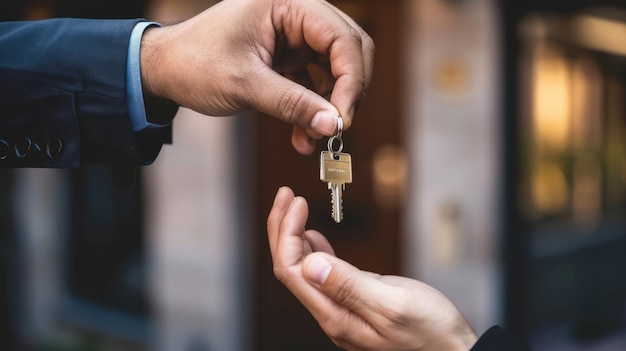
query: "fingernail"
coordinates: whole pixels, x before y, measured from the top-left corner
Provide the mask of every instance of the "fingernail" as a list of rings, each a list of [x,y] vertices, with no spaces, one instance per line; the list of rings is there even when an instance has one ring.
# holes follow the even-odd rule
[[[325,282],[329,275],[332,269],[332,267],[328,261],[322,257],[316,257],[308,264],[306,273],[308,278],[313,282],[321,285]]]
[[[334,134],[337,126],[337,118],[338,118],[337,114],[332,113],[327,111],[320,111],[316,113],[311,122],[311,128],[318,132],[323,134],[329,136]]]

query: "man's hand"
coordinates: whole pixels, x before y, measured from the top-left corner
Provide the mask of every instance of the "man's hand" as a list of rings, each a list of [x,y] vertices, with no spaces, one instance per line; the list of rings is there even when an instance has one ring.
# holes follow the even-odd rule
[[[282,187],[277,194],[267,224],[269,242],[276,276],[303,304],[313,315],[327,335],[340,347],[351,350],[468,350],[476,343],[477,337],[463,316],[453,303],[437,290],[416,280],[395,276],[384,276],[360,270],[335,256],[332,247],[321,233],[304,228],[308,214],[306,199],[295,197],[290,188]]]
[[[147,30],[142,40],[141,59],[141,70],[144,93],[168,99],[203,114],[216,116],[229,115],[251,109],[272,115],[293,125],[292,143],[297,151],[304,154],[313,152],[316,139],[335,134],[337,127],[337,116],[343,117],[344,129],[349,128],[356,108],[365,94],[373,70],[374,44],[370,37],[349,17],[324,0],[225,0],[189,20],[175,25]]]

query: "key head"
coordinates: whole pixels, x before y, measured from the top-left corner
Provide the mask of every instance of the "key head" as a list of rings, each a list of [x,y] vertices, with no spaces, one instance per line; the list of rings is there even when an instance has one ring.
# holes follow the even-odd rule
[[[332,153],[328,151],[322,151],[320,158],[320,180],[330,183],[344,185],[352,182],[351,154],[336,152]]]

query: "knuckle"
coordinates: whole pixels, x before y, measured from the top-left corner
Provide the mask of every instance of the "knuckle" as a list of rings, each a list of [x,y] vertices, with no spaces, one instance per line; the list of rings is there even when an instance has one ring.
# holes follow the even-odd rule
[[[412,317],[408,315],[406,310],[407,302],[401,297],[397,298],[388,300],[390,301],[381,309],[383,315],[385,323],[384,327],[386,327],[392,330],[408,330],[413,326],[415,321]]]
[[[332,340],[335,345],[341,348],[342,348],[346,345],[347,341],[347,337],[345,332],[343,328],[341,327],[332,327],[327,325],[321,324],[320,325],[328,337]]]
[[[343,349],[347,349],[348,344],[344,338],[330,338],[332,341],[338,348]]]
[[[362,45],[365,49],[373,52],[374,50],[375,52],[375,43],[371,36],[367,33],[366,32],[362,32],[361,41],[362,41]]]
[[[408,317],[405,313],[396,309],[391,309],[385,312],[385,316],[388,323],[388,327],[393,330],[399,329],[404,330],[409,329],[412,324],[412,319]]]
[[[363,44],[363,35],[361,31],[354,27],[350,26],[348,26],[348,32],[352,40],[353,40],[362,46]]]
[[[343,340],[343,332],[332,328],[325,328],[322,324],[322,328],[330,339],[338,346],[338,342]]]
[[[335,295],[335,299],[339,304],[344,306],[348,308],[355,306],[358,302],[358,296],[356,282],[352,279],[346,279],[339,281],[336,286]]]
[[[286,270],[281,267],[274,265],[273,270],[274,275],[278,281],[282,282],[280,283],[285,283],[288,278],[288,275]]]
[[[308,107],[308,103],[304,93],[294,87],[287,90],[280,98],[277,106],[279,114],[284,117],[285,121],[291,124],[296,124],[300,123]]]
[[[266,229],[267,233],[271,233],[272,231],[274,219],[273,218],[273,213],[271,210],[266,221]]]

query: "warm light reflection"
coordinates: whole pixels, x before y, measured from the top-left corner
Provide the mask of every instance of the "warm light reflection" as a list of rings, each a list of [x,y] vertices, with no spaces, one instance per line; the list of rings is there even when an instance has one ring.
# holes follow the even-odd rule
[[[606,202],[608,206],[620,206],[624,204],[626,192],[626,188],[623,183],[621,178],[622,168],[622,163],[626,154],[626,121],[624,118],[626,112],[624,104],[624,98],[626,91],[624,87],[624,83],[621,77],[609,77],[606,86],[606,122],[604,144],[603,142],[606,172],[605,178],[606,186]]]
[[[532,187],[531,191],[533,204],[538,211],[543,214],[553,214],[565,210],[569,200],[569,195],[567,181],[563,171],[556,163],[544,161],[538,163],[534,170],[532,178]]]
[[[394,145],[386,145],[377,150],[373,158],[372,166],[374,194],[377,204],[382,208],[393,209],[403,200],[403,196],[405,192],[408,167],[405,153],[403,149]]]
[[[462,237],[461,209],[457,201],[446,201],[439,205],[436,218],[434,236],[436,239],[434,247],[434,256],[440,266],[449,267],[455,265],[460,261],[462,252],[461,251],[462,245],[461,241]]]
[[[450,97],[460,97],[468,92],[470,85],[470,73],[466,62],[458,58],[449,58],[447,59],[442,59],[437,65],[435,71],[434,84],[438,91]]]
[[[626,22],[586,15],[529,17],[521,31],[530,47],[523,66],[524,100],[522,110],[525,117],[524,154],[528,168],[522,188],[524,203],[534,220],[558,218],[589,229],[600,222],[604,215],[626,205],[626,138],[624,67],[622,59],[613,55],[626,56]]]
[[[596,150],[601,147],[602,135],[602,120],[601,116],[602,110],[602,98],[603,90],[601,76],[596,62],[588,58],[582,58],[573,61],[572,66],[572,95],[571,100],[572,106],[571,110],[572,124],[572,143],[574,148],[579,150],[591,147]]]
[[[626,24],[621,22],[589,15],[580,15],[573,18],[573,25],[574,37],[578,44],[586,47],[619,55],[626,56]]]
[[[568,65],[565,59],[554,51],[546,51],[540,53],[534,64],[532,93],[533,101],[533,115],[534,133],[540,145],[553,149],[562,150],[568,146],[571,120],[571,79]]]
[[[591,224],[595,222],[599,219],[601,207],[601,175],[601,166],[599,160],[592,154],[586,153],[579,156],[574,165],[573,177],[572,208],[574,219],[578,224]]]

